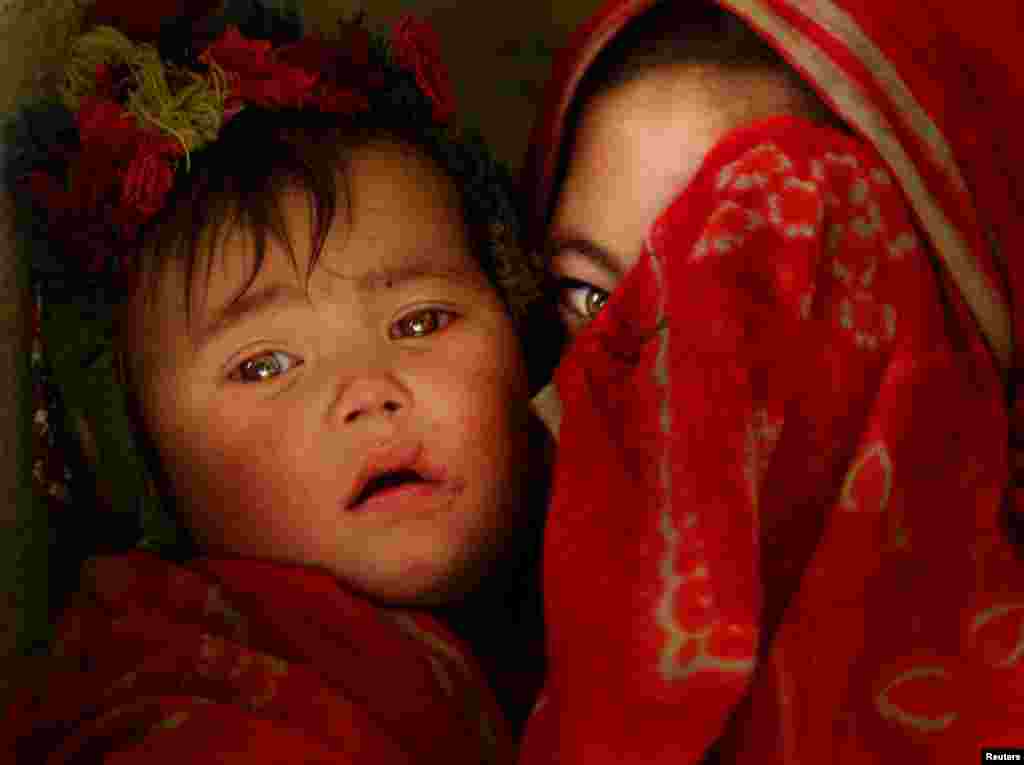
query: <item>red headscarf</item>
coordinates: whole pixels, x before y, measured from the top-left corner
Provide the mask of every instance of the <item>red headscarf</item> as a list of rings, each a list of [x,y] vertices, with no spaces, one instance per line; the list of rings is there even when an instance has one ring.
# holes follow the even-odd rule
[[[1006,531],[1017,502],[1009,485],[1007,384],[1022,326],[1013,300],[1024,296],[1024,192],[1024,150],[1011,137],[1023,92],[1013,3],[948,7],[867,0],[721,0],[785,57],[859,136],[855,139],[795,118],[780,117],[737,129],[711,150],[701,169],[655,222],[643,253],[595,321],[571,345],[555,377],[564,408],[544,564],[550,675],[526,736],[523,763],[697,762],[713,748],[728,762],[965,762],[977,757],[982,743],[1024,744],[1024,569]],[[553,208],[558,161],[571,144],[564,127],[580,79],[611,39],[655,0],[611,0],[580,28],[556,64],[545,108],[536,127],[522,182],[532,201],[531,243],[540,244]]]
[[[822,98],[874,145],[899,178],[900,184],[961,289],[1004,367],[1010,367],[1011,336],[1020,336],[1020,321],[1011,329],[1007,285],[1013,295],[1024,294],[1024,262],[1009,255],[1024,250],[1024,146],[1012,138],[1018,127],[1009,117],[1024,100],[1024,79],[1019,52],[1020,9],[1015,0],[994,0],[980,11],[968,4],[926,0],[908,6],[871,0],[723,0],[718,4],[745,19],[814,86]],[[535,245],[542,238],[551,210],[554,178],[566,137],[563,132],[576,87],[599,54],[626,24],[656,4],[658,0],[609,0],[575,32],[555,63],[542,110],[533,131],[523,173],[523,190],[530,201],[530,239]],[[1010,274],[1009,285],[992,275],[993,245],[1001,252]]]

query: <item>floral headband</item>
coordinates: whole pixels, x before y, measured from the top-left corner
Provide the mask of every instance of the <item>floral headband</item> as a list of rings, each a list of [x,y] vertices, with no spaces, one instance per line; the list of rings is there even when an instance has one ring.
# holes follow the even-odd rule
[[[215,141],[226,123],[247,107],[306,109],[350,116],[369,111],[375,91],[399,96],[397,105],[414,120],[419,111],[422,127],[451,142],[459,138],[453,127],[446,131],[456,109],[448,75],[440,59],[438,39],[430,26],[406,15],[395,24],[389,41],[375,40],[358,20],[339,23],[338,40],[309,36],[281,44],[246,36],[221,16],[222,32],[197,52],[197,40],[187,37],[190,19],[163,23],[160,45],[135,41],[113,26],[99,25],[75,39],[71,46],[58,102],[37,113],[31,143],[12,163],[14,190],[25,190],[45,212],[50,237],[76,246],[65,248],[85,271],[98,272],[113,264],[128,268],[133,241],[141,226],[161,209],[178,171],[188,171],[190,154]],[[421,102],[429,102],[429,118],[423,119]]]
[[[143,228],[162,208],[176,180],[188,175],[195,154],[218,139],[225,125],[247,108],[315,110],[348,119],[375,118],[413,130],[459,185],[467,221],[485,229],[490,240],[481,260],[518,322],[541,291],[540,263],[522,254],[509,174],[492,158],[477,136],[457,129],[451,84],[440,59],[438,39],[430,26],[406,15],[392,27],[389,40],[379,39],[364,28],[361,17],[341,22],[332,37],[302,35],[302,20],[243,0],[231,0],[217,15],[155,21],[144,8],[104,8],[120,0],[100,0],[84,32],[71,34],[58,97],[25,109],[8,125],[6,181],[16,202],[20,240],[30,266],[45,357],[34,353],[37,376],[48,388],[46,437],[52,442],[61,431],[70,431],[86,454],[100,497],[114,512],[103,514],[109,523],[72,519],[77,531],[113,547],[138,546],[175,557],[191,547],[186,535],[158,492],[127,414],[127,399],[119,381],[114,343],[114,308],[124,298],[125,275],[131,273]],[[58,471],[74,497],[77,478],[65,464]]]

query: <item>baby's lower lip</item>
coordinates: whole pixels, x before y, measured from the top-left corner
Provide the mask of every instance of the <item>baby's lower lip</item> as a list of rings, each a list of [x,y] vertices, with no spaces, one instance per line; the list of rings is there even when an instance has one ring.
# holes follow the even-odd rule
[[[446,491],[444,483],[436,481],[419,481],[406,483],[375,492],[358,505],[349,508],[349,512],[357,513],[374,512],[407,512],[427,509],[449,496],[450,492]]]

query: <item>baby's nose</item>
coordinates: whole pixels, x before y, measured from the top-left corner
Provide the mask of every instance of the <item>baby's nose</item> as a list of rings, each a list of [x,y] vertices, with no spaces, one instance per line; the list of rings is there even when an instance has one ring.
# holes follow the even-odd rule
[[[362,402],[353,407],[345,412],[344,421],[346,424],[350,423],[365,414],[369,414],[375,411],[380,411],[386,414],[390,414],[399,411],[402,407],[401,403],[389,399],[378,404],[371,402]]]
[[[362,377],[352,381],[342,392],[337,404],[337,415],[342,423],[351,424],[361,419],[371,417],[381,417],[392,418],[407,409],[410,403],[408,393],[398,381],[384,375],[369,377]]]

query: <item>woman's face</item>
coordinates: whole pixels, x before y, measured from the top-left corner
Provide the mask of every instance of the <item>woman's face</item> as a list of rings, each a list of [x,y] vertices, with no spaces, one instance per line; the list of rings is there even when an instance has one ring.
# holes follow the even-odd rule
[[[145,327],[140,398],[146,422],[192,530],[205,549],[307,564],[326,569],[354,588],[389,602],[440,603],[460,596],[481,578],[522,520],[522,471],[526,462],[526,372],[518,340],[500,297],[470,253],[455,185],[431,162],[407,147],[379,142],[354,152],[347,174],[352,218],[338,214],[306,291],[304,281],[310,249],[307,201],[301,194],[286,195],[284,210],[298,269],[272,238],[256,281],[239,297],[252,263],[249,242],[242,236],[227,239],[214,258],[207,282],[194,292],[192,325],[185,320],[183,267],[176,263],[160,279],[154,304],[140,319]]]
[[[576,135],[569,138],[571,152],[549,230],[549,267],[561,284],[561,314],[571,335],[577,333],[590,321],[641,254],[646,236],[659,215],[695,175],[705,155],[729,130],[756,119],[796,111],[794,94],[783,76],[773,69],[725,73],[706,66],[661,66],[593,98],[583,110]]]

